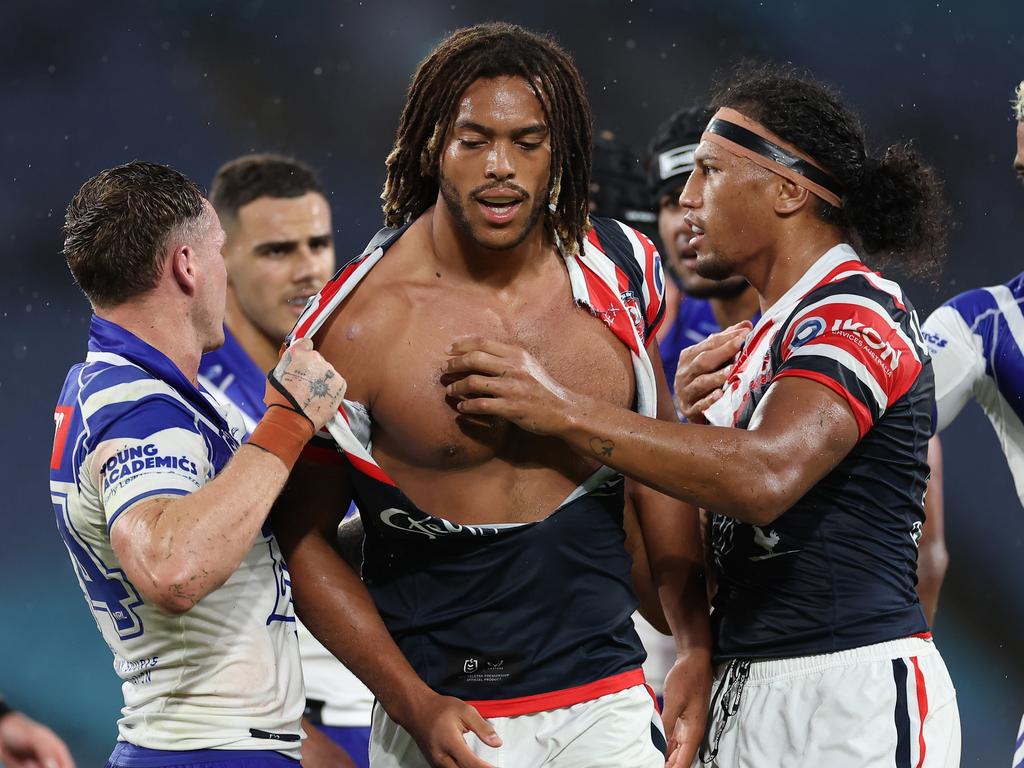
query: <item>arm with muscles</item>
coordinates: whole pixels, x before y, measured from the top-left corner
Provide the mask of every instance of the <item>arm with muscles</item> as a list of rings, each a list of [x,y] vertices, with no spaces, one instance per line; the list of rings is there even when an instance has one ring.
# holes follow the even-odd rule
[[[287,353],[273,373],[268,391],[269,408],[247,444],[243,445],[218,476],[194,492],[171,496],[157,494],[132,506],[114,520],[111,530],[111,545],[130,580],[148,601],[171,613],[184,613],[229,578],[249,551],[300,450],[314,433],[337,409],[345,391],[345,382],[307,343]],[[194,464],[204,463],[205,445],[200,435],[193,435]],[[114,498],[104,498],[106,503],[117,504]]]
[[[787,377],[774,381],[760,403],[747,430],[658,421],[570,391],[558,385],[528,353],[517,347],[472,337],[453,344],[447,371],[471,374],[447,386],[449,394],[460,398],[459,412],[502,417],[528,431],[559,436],[577,452],[598,457],[603,463],[661,492],[700,507],[756,525],[769,524],[802,497],[852,450],[859,437],[857,421],[848,401],[830,388],[806,378]]]
[[[708,604],[704,579],[705,565],[698,509],[657,492],[635,481],[630,481],[629,487],[637,512],[655,584],[676,648],[676,659],[665,679],[663,721],[668,742],[668,766],[689,766],[699,748],[705,729],[711,686],[711,635]],[[658,419],[670,423],[677,423],[656,345],[652,344],[648,349],[658,384]]]
[[[336,547],[339,520],[352,499],[344,468],[299,461],[273,512],[273,528],[289,567],[295,610],[313,635],[374,693],[383,709],[414,738],[431,765],[440,768],[493,768],[471,753],[463,735],[471,730],[488,746],[497,747],[502,743],[490,725],[474,708],[457,699],[436,694],[418,676],[391,637],[367,589],[356,572],[340,557]]]
[[[931,473],[924,502],[925,519],[918,547],[917,573],[918,577],[917,592],[928,623],[933,626],[940,592],[947,568],[949,559],[944,536],[944,509],[942,455],[940,439],[936,434],[929,442],[928,460],[931,468]]]
[[[4,701],[0,698],[0,761],[11,768],[75,768],[75,764],[65,743],[49,728],[21,713],[8,707]]]

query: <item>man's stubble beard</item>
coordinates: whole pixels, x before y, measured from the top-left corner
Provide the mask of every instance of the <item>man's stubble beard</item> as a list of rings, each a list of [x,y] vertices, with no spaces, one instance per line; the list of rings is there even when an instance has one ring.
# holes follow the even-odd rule
[[[445,178],[441,175],[439,186],[443,201],[447,206],[461,231],[479,247],[489,250],[502,251],[514,249],[522,243],[534,228],[544,211],[545,205],[545,200],[534,200],[530,210],[528,218],[522,230],[511,242],[498,246],[481,241],[475,233],[456,190]]]

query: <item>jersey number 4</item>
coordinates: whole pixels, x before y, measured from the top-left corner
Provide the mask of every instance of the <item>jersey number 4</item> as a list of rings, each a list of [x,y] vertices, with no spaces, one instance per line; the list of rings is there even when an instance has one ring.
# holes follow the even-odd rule
[[[144,603],[121,569],[107,567],[95,552],[78,534],[69,520],[66,499],[62,494],[51,494],[58,530],[74,562],[79,579],[95,612],[108,614],[113,624],[113,628],[120,639],[125,640],[140,636],[143,632],[142,622],[134,609]]]

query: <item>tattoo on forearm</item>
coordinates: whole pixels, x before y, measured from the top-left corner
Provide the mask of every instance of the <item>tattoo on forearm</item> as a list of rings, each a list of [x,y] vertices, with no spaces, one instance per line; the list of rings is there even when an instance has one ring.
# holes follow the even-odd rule
[[[604,439],[597,437],[592,437],[589,442],[589,446],[594,454],[601,458],[610,458],[613,453],[615,445],[613,441]]]

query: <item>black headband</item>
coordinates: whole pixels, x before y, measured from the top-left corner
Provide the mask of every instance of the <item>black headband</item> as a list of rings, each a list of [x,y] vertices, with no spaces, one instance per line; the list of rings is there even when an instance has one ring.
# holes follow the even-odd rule
[[[739,125],[719,118],[711,120],[706,129],[707,133],[715,134],[768,159],[804,177],[840,198],[843,194],[842,187],[835,179],[825,172],[774,143]]]

